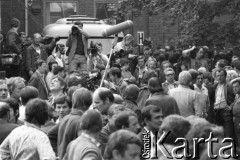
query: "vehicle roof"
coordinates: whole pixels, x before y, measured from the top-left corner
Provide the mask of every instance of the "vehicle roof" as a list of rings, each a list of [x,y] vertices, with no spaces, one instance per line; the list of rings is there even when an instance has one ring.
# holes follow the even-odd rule
[[[67,37],[69,36],[69,32],[71,29],[75,21],[81,21],[83,24],[83,30],[88,33],[90,37],[103,37],[102,34],[102,30],[106,29],[113,26],[114,25],[106,24],[108,23],[103,20],[100,20],[96,18],[79,15],[76,15],[72,16],[65,18],[58,19],[55,23],[47,25],[43,30],[43,34],[44,36],[47,35],[51,37],[58,35],[61,37]],[[122,32],[118,34],[119,37],[123,37],[124,36]],[[112,35],[108,37],[114,37],[114,35]]]

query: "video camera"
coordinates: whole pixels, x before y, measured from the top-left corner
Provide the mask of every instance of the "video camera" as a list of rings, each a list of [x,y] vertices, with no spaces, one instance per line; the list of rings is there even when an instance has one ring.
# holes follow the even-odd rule
[[[98,83],[101,79],[102,78],[101,75],[100,71],[95,71],[94,73],[94,71],[90,74],[85,76],[85,77],[87,80],[87,89],[92,90],[90,91],[95,91],[95,89],[97,89],[99,85]]]

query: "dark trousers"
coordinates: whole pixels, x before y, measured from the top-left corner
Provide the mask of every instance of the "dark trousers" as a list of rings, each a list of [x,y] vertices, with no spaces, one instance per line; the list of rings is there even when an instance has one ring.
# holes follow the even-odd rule
[[[235,139],[234,129],[233,116],[231,112],[232,111],[227,111],[224,109],[217,109],[216,111],[215,109],[216,119],[216,124],[220,126],[223,126],[224,130],[224,136],[225,138],[229,137]]]

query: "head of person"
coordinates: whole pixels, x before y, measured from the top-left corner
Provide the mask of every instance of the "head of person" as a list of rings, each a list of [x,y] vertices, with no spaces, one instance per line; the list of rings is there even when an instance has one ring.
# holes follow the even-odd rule
[[[54,75],[51,81],[50,86],[50,88],[49,86],[51,92],[65,92],[67,84],[66,86],[66,84],[65,80],[61,77],[57,75],[55,77]]]
[[[56,45],[55,49],[55,53],[59,53],[57,54],[60,58],[60,55],[65,54],[65,45],[64,44],[60,44],[60,43]]]
[[[188,70],[191,75],[192,78],[191,85],[196,83],[197,78],[198,74],[198,73],[199,72],[194,69],[190,69]]]
[[[149,130],[154,131],[158,131],[160,126],[161,125],[163,120],[163,116],[162,109],[157,106],[153,105],[149,105],[145,107],[144,107],[141,112],[142,112],[141,119],[142,117],[142,125],[147,127]]]
[[[82,87],[76,86],[71,86],[69,89],[68,87],[67,94],[68,99],[72,101],[73,93],[78,89]]]
[[[14,99],[19,100],[20,96],[21,89],[22,90],[25,86],[25,80],[21,77],[13,77],[9,79],[8,78],[7,84],[9,92],[11,97],[16,98]]]
[[[27,36],[25,32],[20,32],[20,34],[19,34],[21,42],[24,43],[27,41]]]
[[[130,63],[128,59],[124,58],[121,58],[121,63],[120,61],[122,69],[125,70],[129,70],[129,63]]]
[[[234,94],[238,94],[239,96],[240,92],[240,79],[238,78],[234,79],[231,81],[231,83],[233,87]]]
[[[157,63],[155,60],[148,60],[147,65],[148,69],[152,69],[152,70],[156,69]]]
[[[190,129],[191,125],[189,121],[183,117],[179,115],[168,115],[163,121],[160,127],[159,132],[161,134],[163,134],[163,132],[168,133],[166,132],[170,132],[168,136],[166,137],[165,142],[168,144],[174,144],[175,140],[180,137],[185,137],[188,132]]]
[[[204,80],[205,81],[203,81],[205,85],[207,85],[211,83],[212,81],[212,74],[210,72],[206,72],[202,74],[204,75]]]
[[[182,64],[181,67],[181,71],[188,71],[188,66],[186,64]]]
[[[56,97],[58,98],[54,99],[54,101],[53,105],[55,109],[55,113],[56,112],[58,117],[60,118],[58,119],[61,119],[70,113],[72,105],[72,102],[67,96],[63,95],[65,96]]]
[[[11,28],[15,28],[19,29],[20,27],[20,20],[16,18],[12,18],[11,21]]]
[[[124,45],[129,46],[129,45],[133,45],[134,41],[134,37],[130,34],[127,34],[123,39],[123,41]]]
[[[9,93],[6,81],[4,80],[0,80],[0,100],[6,99],[7,98]]]
[[[148,89],[151,94],[153,94],[163,92],[162,84],[159,78],[155,77],[154,77],[150,79],[149,78],[148,85]]]
[[[196,55],[196,58],[199,59],[203,57],[205,52],[203,47],[199,48],[199,49]]]
[[[196,83],[194,83],[198,86],[202,86],[203,82],[204,76],[202,72],[198,72],[198,75],[196,79]]]
[[[48,68],[50,72],[52,72],[54,68],[58,66],[58,63],[55,61],[51,62],[48,63]]]
[[[238,75],[236,71],[234,70],[227,70],[227,73],[226,82],[232,82],[230,81],[238,77]]]
[[[74,22],[74,25],[72,27],[72,34],[75,35],[79,33],[79,29],[83,29],[83,23],[79,21]]]
[[[143,76],[142,80],[142,84],[145,85],[147,85],[150,78],[151,79],[153,77],[157,77],[156,73],[153,71],[146,71]]]
[[[218,60],[215,66],[215,68],[219,69],[223,69],[226,65],[226,63],[224,59],[219,59],[221,60]]]
[[[140,67],[144,67],[145,65],[145,60],[143,56],[139,56],[138,59],[138,66]]]
[[[73,103],[72,107],[73,109],[77,109],[83,111],[84,111],[88,110],[92,103],[92,94],[88,89],[84,88],[80,88],[78,89],[73,93],[72,102]]]
[[[45,74],[47,71],[47,67],[46,63],[42,60],[37,60],[36,64],[36,68],[39,73],[41,74]]]
[[[189,71],[182,71],[179,75],[179,84],[185,86],[189,86],[192,80],[191,73],[190,75]]]
[[[10,118],[10,109],[9,105],[5,102],[0,102],[0,118],[1,120],[5,120],[5,121],[9,122]]]
[[[113,94],[109,89],[105,88],[99,88],[96,90],[95,91],[93,95],[93,104],[94,108],[96,108],[103,114],[107,114],[109,108],[114,102],[114,98]]]
[[[123,96],[124,94],[124,99],[129,100],[135,102],[137,99],[140,91],[137,85],[133,84],[128,85],[125,89],[124,92]]]
[[[132,111],[124,111],[116,115],[115,124],[115,126],[117,130],[121,129],[125,129],[137,134],[140,130],[141,129],[139,124],[137,115]]]
[[[200,67],[198,70],[198,71],[203,73],[207,72],[207,69],[204,67]]]
[[[222,69],[218,69],[216,72],[216,80],[221,84],[222,84],[226,82],[226,78],[227,74],[226,70]]]
[[[19,115],[19,104],[17,100],[13,98],[9,98],[2,100],[2,101],[8,104],[10,108],[10,117],[9,122],[12,123],[17,123],[17,122]]]
[[[36,45],[40,45],[41,41],[42,41],[42,37],[40,33],[35,33],[33,36],[33,43]]]
[[[88,111],[84,112],[81,118],[80,129],[89,134],[93,134],[97,135],[101,132],[103,124],[102,120],[102,116],[101,115],[98,111],[94,110],[86,110]]]
[[[44,125],[45,123],[48,119],[48,106],[47,102],[38,98],[37,98],[30,100],[26,105],[25,115],[26,119],[25,120],[29,123],[31,123],[37,125]]]
[[[64,68],[60,66],[56,66],[53,70],[53,74],[55,75],[59,75],[60,77],[65,78],[65,72]]]
[[[29,100],[33,99],[38,97],[39,92],[38,91],[35,87],[29,86],[27,86],[23,88],[20,92],[20,96],[22,104],[23,105],[25,106]]]
[[[116,67],[112,67],[109,72],[109,75],[110,79],[112,82],[116,82],[117,79],[121,79],[122,75],[121,69],[120,69]]]
[[[117,104],[122,104],[123,102],[123,98],[118,94],[113,94],[114,98],[114,103]]]
[[[67,87],[69,88],[73,86],[83,87],[87,88],[87,79],[85,77],[78,74],[72,73],[74,74],[70,74],[67,79]]]
[[[152,51],[151,48],[147,47],[144,47],[143,49],[143,53],[145,60],[149,60],[147,59],[152,55]]]
[[[175,71],[171,68],[166,68],[168,69],[164,70],[165,77],[167,81],[167,82],[172,83],[174,82]]]
[[[134,133],[130,132],[132,131],[124,130],[118,130],[110,135],[105,151],[104,155],[104,159],[121,160],[140,160],[141,155],[141,141],[139,137]]]
[[[168,68],[170,68],[171,65],[169,61],[163,61],[162,63],[162,67],[163,71]]]

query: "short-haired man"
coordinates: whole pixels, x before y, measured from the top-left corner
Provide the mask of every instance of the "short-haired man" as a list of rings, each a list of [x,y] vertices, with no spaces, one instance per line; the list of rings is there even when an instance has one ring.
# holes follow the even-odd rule
[[[7,85],[5,80],[0,80],[0,100],[6,99],[8,97],[8,93],[9,93]]]
[[[121,129],[125,129],[137,134],[141,129],[139,123],[137,114],[133,113],[135,112],[129,111],[124,111],[116,115],[115,124],[115,126],[117,130]]]
[[[180,114],[179,111],[179,109],[176,100],[172,97],[164,93],[163,90],[161,83],[159,79],[160,78],[154,77],[150,79],[148,84],[148,88],[151,94],[151,96],[147,99],[146,103],[146,107],[148,105],[154,105],[159,107],[162,111],[163,117],[167,117],[168,115],[175,114]]]
[[[18,102],[20,102],[20,92],[25,86],[25,80],[23,78],[19,77],[11,77],[11,78],[7,80],[7,84],[9,92],[11,98],[13,98]]]
[[[38,91],[35,87],[29,86],[27,86],[21,90],[20,95],[22,104],[19,108],[19,120],[24,121],[25,121],[25,115],[26,105],[29,100],[33,99],[38,97]]]
[[[163,83],[162,84],[164,91],[164,93],[168,94],[171,89],[176,88],[178,87],[178,83],[174,80],[175,75],[175,71],[171,68],[168,68],[164,70],[164,74],[166,79],[167,80]]]
[[[40,130],[40,126],[45,124],[48,118],[48,106],[46,102],[46,101],[37,98],[29,101],[26,106],[26,120],[25,124],[21,126],[14,129],[3,142],[0,147],[0,159],[34,159],[39,160],[43,159],[54,160],[56,159],[55,155],[51,146],[48,138],[46,134]],[[27,157],[25,154],[22,153],[27,153]]]
[[[202,115],[199,116],[206,119],[208,115],[207,115],[210,105],[209,97],[208,96],[208,92],[207,88],[203,86],[203,80],[204,76],[203,73],[199,72],[198,71],[198,76],[197,76],[195,84],[192,86],[194,86],[194,90],[198,92],[199,93],[198,96],[198,103],[201,105],[198,105],[202,108],[198,108],[201,110],[202,114]]]
[[[87,56],[88,58],[87,51],[87,41],[88,35],[83,29],[83,23],[78,21],[76,22],[75,22],[69,34],[68,38],[66,42],[66,47],[70,47],[69,48],[67,52],[68,56],[69,69],[69,73],[77,71],[87,71]]]
[[[109,73],[110,79],[114,84],[120,88],[120,94],[123,96],[124,91],[126,87],[128,84],[123,78],[122,75],[121,69],[117,68],[118,67],[114,67],[110,69]]]
[[[54,76],[51,81],[49,88],[51,93],[51,97],[49,98],[51,103],[53,104],[56,98],[64,96],[64,94],[66,87],[67,86],[65,81],[62,77],[58,76]]]
[[[190,88],[190,84],[192,80],[191,74],[187,71],[182,71],[179,75],[179,84],[178,88],[173,88],[175,89],[170,90],[169,95],[173,97],[176,101],[177,102],[180,113],[181,116],[186,117],[193,115],[199,116],[202,114],[199,110],[200,107],[198,101],[197,102],[197,97],[198,93]]]
[[[99,88],[96,90],[95,91],[93,95],[93,107],[99,110],[101,114],[106,115],[107,115],[109,108],[113,103],[114,105],[114,98],[113,94],[109,89],[105,88]]]
[[[124,95],[123,99],[124,98],[123,104],[125,107],[130,109],[137,114],[137,115],[140,119],[141,114],[141,110],[139,109],[137,104],[136,101],[138,97],[139,93],[139,89],[138,86],[134,85],[135,84],[131,84],[129,85],[125,88]]]
[[[98,111],[94,110],[89,110],[84,113],[83,114],[81,120],[80,128],[82,131],[81,135],[76,139],[71,142],[68,146],[66,153],[63,159],[76,160],[83,159],[87,159],[102,160],[102,157],[100,148],[100,144],[98,141],[98,137],[101,131],[102,127],[102,120],[101,115]]]
[[[78,89],[74,92],[72,100],[73,104],[71,113],[63,118],[60,122],[59,124],[58,137],[58,155],[60,159],[64,159],[63,158],[66,152],[67,147],[70,142],[78,137],[78,131],[81,120],[81,117],[83,113],[84,112],[89,109],[89,108],[92,103],[92,95],[90,91],[88,89],[84,88],[79,88],[81,89]]]
[[[26,55],[27,69],[30,76],[34,73],[37,68],[35,68],[35,62],[38,60],[42,60],[46,63],[48,56],[47,50],[51,50],[55,47],[56,43],[56,39],[60,36],[57,36],[52,39],[50,44],[46,45],[45,45],[41,43],[42,39],[42,38],[41,34],[35,32],[33,42],[27,49]]]
[[[0,136],[0,145],[4,140],[11,132],[11,131],[17,127],[19,126],[16,124],[9,123],[10,115],[10,109],[9,105],[5,102],[0,102],[0,131],[1,129]]]
[[[237,146],[240,146],[240,140],[239,135],[240,137],[239,126],[240,120],[239,116],[240,112],[239,108],[240,106],[240,79],[238,78],[233,80],[232,81],[233,89],[234,93],[236,96],[235,95],[235,100],[232,106],[231,107],[232,112],[233,116],[234,125],[235,133],[235,139],[237,143]]]
[[[45,81],[45,74],[47,70],[47,66],[45,62],[41,60],[38,60],[36,63],[37,69],[31,77],[28,83],[29,86],[32,86],[38,89],[39,94],[39,98],[43,99],[44,100],[48,100],[48,96],[49,92],[47,85]]]
[[[109,138],[109,139],[104,155],[104,159],[111,160],[139,160],[141,155],[141,141],[137,135],[136,134],[126,130],[121,130],[114,132]]]
[[[55,109],[56,114],[57,113],[58,118],[56,122],[57,123],[59,123],[64,117],[70,113],[72,105],[72,102],[67,96],[63,95],[58,97],[54,100],[54,101],[53,105]]]
[[[234,101],[234,96],[233,89],[231,84],[226,83],[226,79],[227,73],[224,69],[220,69],[216,71],[216,79],[218,82],[215,86],[216,90],[215,91],[215,99],[214,108],[216,115],[216,124],[224,127],[224,136],[227,137],[234,138],[234,131],[233,116],[231,111],[231,107],[230,107]]]

